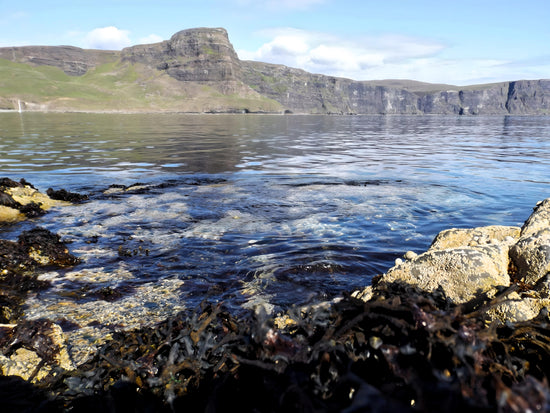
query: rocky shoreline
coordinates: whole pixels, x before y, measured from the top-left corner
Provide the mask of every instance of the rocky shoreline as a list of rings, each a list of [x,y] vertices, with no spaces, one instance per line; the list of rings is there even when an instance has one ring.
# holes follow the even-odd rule
[[[548,310],[550,303],[550,198],[540,202],[522,227],[500,226],[446,230],[437,235],[429,249],[421,254],[409,252],[370,286],[332,301],[305,308],[292,308],[274,318],[259,310],[237,318],[222,306],[205,303],[192,313],[178,313],[151,327],[112,332],[87,359],[75,359],[67,340],[72,328],[43,319],[26,320],[21,306],[26,294],[49,286],[36,278],[36,269],[42,266],[73,266],[79,263],[58,236],[39,227],[22,233],[16,241],[0,240],[0,391],[4,411],[116,411],[272,411],[371,411],[375,412],[416,411],[550,411],[550,332]],[[83,195],[51,190],[42,195],[27,182],[15,182],[5,178],[0,181],[0,220],[9,222],[39,215],[53,202],[83,202]]]

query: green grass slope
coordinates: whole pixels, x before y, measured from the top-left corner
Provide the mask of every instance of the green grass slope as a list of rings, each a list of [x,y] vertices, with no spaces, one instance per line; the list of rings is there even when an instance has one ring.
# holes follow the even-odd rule
[[[239,82],[228,82],[222,85],[213,83],[181,82],[160,71],[138,64],[123,63],[118,60],[100,65],[82,76],[69,76],[59,69],[51,66],[33,66],[0,59],[0,109],[18,109],[18,99],[25,110],[59,111],[152,112],[172,111],[191,112],[236,112],[240,111],[261,112],[277,112],[281,110],[280,104],[266,98]]]

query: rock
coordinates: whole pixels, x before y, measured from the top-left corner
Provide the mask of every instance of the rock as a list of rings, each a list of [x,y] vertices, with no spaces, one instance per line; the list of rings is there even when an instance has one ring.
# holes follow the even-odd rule
[[[52,199],[48,196],[41,193],[29,183],[24,180],[17,182],[7,178],[0,178],[0,222],[13,222],[22,220],[26,217],[35,217],[44,214],[46,210],[61,202]]]
[[[430,250],[409,261],[404,262],[390,269],[382,278],[380,282],[389,283],[403,283],[412,285],[428,292],[433,292],[439,289],[443,291],[450,302],[457,304],[463,303],[475,299],[481,294],[495,295],[498,287],[509,285],[510,279],[507,273],[508,263],[508,249],[498,245],[487,245],[480,247],[466,247],[441,250]]]
[[[523,225],[521,231],[521,236],[519,240],[512,248],[510,252],[511,257],[518,269],[518,277],[528,283],[533,283],[537,281],[547,273],[550,269],[550,198],[539,203],[535,208],[533,212]]]
[[[497,320],[503,323],[513,323],[525,321],[533,319],[538,316],[543,308],[547,308],[550,304],[550,300],[547,296],[542,299],[538,293],[536,297],[530,296],[524,296],[516,292],[507,295],[506,300],[493,307],[489,308],[486,315],[493,320]]]
[[[493,243],[503,243],[507,245],[511,245],[520,237],[520,228],[512,226],[489,226],[485,227],[469,229],[450,229],[442,231],[436,236],[430,247],[430,250],[439,249],[445,249],[472,246],[484,245]]]
[[[3,350],[0,360],[0,367],[4,375],[14,375],[30,381],[39,381],[49,374],[54,366],[66,370],[72,371],[75,367],[68,354],[63,333],[60,326],[48,320],[34,320],[23,322],[15,327],[11,342]]]
[[[65,189],[55,190],[50,188],[45,192],[51,199],[60,201],[64,201],[74,203],[84,201],[89,199],[87,195],[80,194],[66,191]]]
[[[510,254],[518,270],[518,278],[528,283],[534,283],[550,271],[550,228],[540,230],[540,231],[534,235],[521,238],[511,249]]]
[[[411,260],[417,257],[418,255],[418,254],[412,251],[407,251],[404,256],[403,258],[407,260]]]
[[[179,81],[218,82],[236,80],[241,68],[241,63],[229,40],[226,30],[221,28],[199,28],[180,31],[172,36],[170,40],[152,45],[140,45],[123,49],[121,53],[122,62],[127,61],[134,63],[142,63],[163,71]]]
[[[543,201],[539,202],[534,209],[533,213],[529,217],[524,224],[521,229],[521,236],[523,237],[530,236],[535,234],[541,230],[550,228],[550,198]]]
[[[383,282],[390,283],[405,283],[413,285],[430,292],[438,290],[443,291],[449,300],[456,304],[463,303],[474,299],[481,294],[494,295],[500,287],[508,286],[510,282],[508,274],[509,261],[508,254],[509,248],[519,236],[520,228],[507,226],[489,226],[470,229],[453,229],[445,230],[438,234],[427,252],[418,255],[410,251],[405,254],[406,262],[400,259],[396,260],[396,265],[387,272],[382,278]],[[371,296],[367,291],[354,295],[358,298]]]
[[[413,286],[430,293],[442,292],[448,301],[454,304],[462,304],[470,302],[483,302],[485,298],[492,300],[483,311],[487,318],[501,323],[526,321],[533,319],[550,306],[550,198],[539,203],[534,211],[521,228],[510,226],[491,226],[468,229],[450,229],[440,232],[434,239],[428,251],[419,255],[409,252],[404,255],[405,261],[396,259],[396,265],[363,290],[353,292],[352,297],[367,301],[376,297],[378,289],[391,284],[403,284]]]
[[[61,242],[59,235],[55,234],[48,230],[38,227],[31,230],[23,232],[18,238],[18,244],[28,255],[33,260],[40,265],[55,265],[63,267],[76,265],[80,260],[71,254],[63,242]]]
[[[28,64],[35,66],[40,66],[44,65],[56,67],[62,70],[67,74],[73,76],[80,76],[85,74],[89,69],[94,67],[109,60],[118,53],[113,51],[95,50],[87,50],[69,46],[25,46],[21,47],[10,47],[0,48],[0,58]]]

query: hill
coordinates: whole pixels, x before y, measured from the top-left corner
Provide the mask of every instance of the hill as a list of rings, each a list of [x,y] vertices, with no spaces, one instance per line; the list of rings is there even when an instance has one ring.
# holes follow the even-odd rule
[[[219,113],[223,112],[353,114],[550,114],[550,80],[528,80],[462,87],[426,83],[407,80],[357,81],[312,73],[285,66],[252,61],[241,61],[230,42],[226,30],[219,28],[200,28],[180,31],[168,40],[154,44],[132,46],[119,51],[87,50],[69,46],[33,46],[0,48],[0,109],[14,109],[52,111],[94,111]]]

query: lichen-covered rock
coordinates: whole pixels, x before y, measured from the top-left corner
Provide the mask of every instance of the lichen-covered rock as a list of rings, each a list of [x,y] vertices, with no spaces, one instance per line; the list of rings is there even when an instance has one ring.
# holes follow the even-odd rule
[[[450,229],[440,232],[435,238],[429,250],[438,249],[445,249],[469,246],[477,246],[481,245],[502,243],[508,245],[512,245],[520,237],[520,228],[513,226],[489,226],[470,229]]]
[[[510,252],[513,260],[518,269],[518,278],[528,283],[534,283],[550,271],[550,228],[546,228],[533,235],[521,238],[512,248]]]
[[[510,226],[491,226],[468,229],[451,229],[443,231],[436,236],[427,252],[419,255],[409,252],[404,255],[405,261],[398,259],[395,266],[377,279],[374,285],[353,293],[353,297],[367,301],[377,294],[378,285],[403,284],[414,286],[426,292],[442,292],[448,301],[457,304],[479,301],[483,297],[496,299],[484,311],[485,317],[502,323],[526,321],[537,317],[541,311],[550,306],[550,198],[538,203],[534,211],[521,228]]]
[[[503,323],[512,323],[525,321],[533,319],[538,316],[542,309],[548,307],[550,304],[549,296],[543,297],[539,294],[524,295],[517,292],[513,292],[506,297],[506,299],[494,306],[488,309],[486,315],[492,320],[497,320]]]
[[[419,287],[423,290],[431,292],[441,289],[450,301],[456,304],[466,302],[476,298],[481,294],[494,295],[498,287],[509,285],[510,279],[507,272],[508,264],[508,248],[498,245],[487,245],[475,247],[466,247],[442,250],[430,250],[409,261],[402,262],[389,270],[382,278],[383,283],[404,283]]]
[[[540,231],[544,229],[550,228],[550,197],[538,203],[534,209],[533,213],[529,217],[524,224],[521,229],[521,237],[525,237],[534,235]]]

